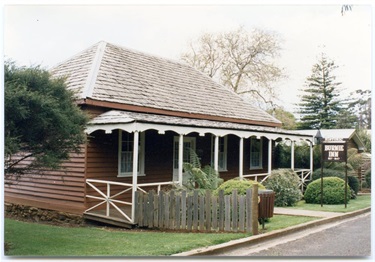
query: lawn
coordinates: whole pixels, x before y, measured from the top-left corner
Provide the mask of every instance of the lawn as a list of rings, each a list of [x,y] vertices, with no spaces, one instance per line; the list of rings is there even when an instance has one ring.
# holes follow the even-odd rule
[[[22,222],[10,219],[5,219],[5,241],[10,249],[5,254],[8,256],[158,256],[169,255],[201,247],[209,246],[226,242],[232,240],[250,236],[250,234],[240,233],[181,233],[163,232],[155,230],[140,231],[124,230],[106,227],[62,227],[36,223]],[[299,217],[276,215],[266,225],[266,231],[276,230],[314,220],[314,218],[308,217]]]
[[[322,208],[320,204],[306,204],[305,201],[299,201],[296,206],[290,208],[299,209],[312,210],[319,211],[340,212],[350,212],[361,209],[372,206],[371,205],[371,195],[360,195],[355,199],[350,199],[348,203],[346,209],[344,204],[336,205],[328,205],[324,204]]]

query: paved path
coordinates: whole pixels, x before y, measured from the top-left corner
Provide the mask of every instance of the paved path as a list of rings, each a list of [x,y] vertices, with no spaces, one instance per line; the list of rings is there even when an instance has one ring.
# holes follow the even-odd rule
[[[307,210],[295,209],[287,208],[274,207],[274,214],[283,215],[305,216],[318,217],[325,218],[332,217],[336,217],[342,215],[342,213],[336,212],[315,211]]]

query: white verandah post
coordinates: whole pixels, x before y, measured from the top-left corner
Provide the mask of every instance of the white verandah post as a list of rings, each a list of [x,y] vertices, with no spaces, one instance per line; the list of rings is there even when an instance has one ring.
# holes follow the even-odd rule
[[[314,143],[310,142],[310,180],[313,172],[313,144]]]
[[[268,174],[270,175],[272,171],[272,139],[269,139],[268,146]]]
[[[132,211],[131,222],[134,222],[135,218],[135,193],[137,190],[138,169],[138,162],[139,142],[139,131],[134,131],[133,150],[133,158],[132,177]]]
[[[295,141],[291,140],[291,168],[294,172],[295,166],[295,153],[294,155],[295,149]]]
[[[244,141],[243,137],[240,137],[239,146],[239,176],[242,181],[243,178],[243,139]]]
[[[219,136],[215,135],[214,146],[214,168],[217,173],[219,170],[218,164],[219,150]]]
[[[179,139],[178,163],[178,181],[180,186],[182,186],[183,167],[183,134],[180,134]]]

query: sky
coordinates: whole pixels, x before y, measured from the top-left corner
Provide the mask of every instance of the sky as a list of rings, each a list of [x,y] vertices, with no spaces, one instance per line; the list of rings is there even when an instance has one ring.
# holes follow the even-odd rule
[[[4,59],[11,59],[24,66],[39,65],[47,69],[67,59],[102,40],[114,44],[170,59],[179,60],[182,52],[187,50],[188,43],[206,32],[214,33],[237,29],[241,25],[248,31],[258,28],[274,32],[281,40],[281,53],[276,62],[280,67],[284,68],[287,78],[275,84],[280,100],[277,104],[294,113],[307,77],[311,75],[312,66],[318,61],[319,55],[323,52],[340,67],[333,72],[341,84],[343,98],[348,97],[350,92],[359,89],[371,89],[372,85],[372,12],[374,8],[370,1],[362,1],[352,6],[352,10],[341,14],[341,4],[335,1],[329,1],[325,4],[314,1],[283,2],[257,1],[179,1],[177,5],[169,1],[139,1],[107,1],[103,2],[59,1],[53,5],[46,1],[11,1],[5,2],[3,26],[4,32]]]

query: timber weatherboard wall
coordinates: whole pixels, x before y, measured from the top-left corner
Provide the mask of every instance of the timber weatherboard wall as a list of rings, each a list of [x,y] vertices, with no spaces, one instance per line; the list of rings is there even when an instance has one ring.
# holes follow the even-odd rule
[[[62,211],[73,213],[80,214],[85,210],[84,198],[85,190],[85,157],[84,148],[83,146],[80,154],[73,153],[68,161],[64,161],[62,165],[63,169],[59,170],[39,170],[16,177],[14,176],[5,179],[4,192],[5,190],[5,201],[17,204],[32,206],[47,209]],[[31,160],[25,160],[25,165]]]

